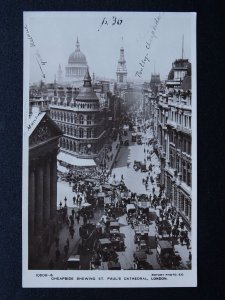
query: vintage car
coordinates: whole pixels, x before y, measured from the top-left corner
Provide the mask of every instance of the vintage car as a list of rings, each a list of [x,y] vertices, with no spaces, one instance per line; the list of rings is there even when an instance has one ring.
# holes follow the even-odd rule
[[[121,270],[121,266],[119,262],[117,262],[109,261],[108,264],[108,270]]]
[[[129,218],[136,215],[136,208],[134,204],[127,204],[126,207],[127,217]]]
[[[129,146],[129,140],[125,140],[124,142],[124,146]]]
[[[171,267],[172,263],[172,258],[174,254],[174,251],[172,246],[171,243],[165,240],[160,240],[162,241],[158,241],[156,251],[156,257],[158,262],[161,267]]]
[[[111,231],[118,232],[120,231],[120,226],[118,222],[114,221],[112,221],[112,223],[111,221],[109,225],[110,231],[111,233]]]

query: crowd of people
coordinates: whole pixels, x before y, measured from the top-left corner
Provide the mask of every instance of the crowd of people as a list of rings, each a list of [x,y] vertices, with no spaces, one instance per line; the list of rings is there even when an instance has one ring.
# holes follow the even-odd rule
[[[69,238],[73,239],[76,228],[75,223],[79,226],[79,235],[87,239],[91,232],[89,225],[95,209],[102,206],[99,194],[103,194],[104,218],[102,217],[100,221],[102,225],[106,226],[108,220],[112,219],[117,220],[119,216],[127,215],[127,221],[133,230],[137,225],[144,225],[149,226],[152,221],[149,216],[149,207],[157,212],[157,216],[155,220],[156,228],[156,240],[163,238],[169,239],[172,244],[176,241],[190,249],[191,243],[189,235],[184,222],[165,194],[165,187],[161,185],[158,191],[158,176],[156,170],[159,166],[154,164],[151,138],[145,142],[144,153],[146,158],[144,162],[148,166],[144,177],[141,182],[145,186],[146,194],[140,195],[128,189],[125,183],[125,179],[123,174],[121,174],[119,180],[114,173],[105,168],[79,169],[70,169],[65,179],[69,184],[73,193],[72,201],[74,206],[69,216],[68,214],[67,201],[66,196],[60,203],[59,213],[62,217],[63,222],[67,225]],[[59,260],[62,256],[56,242],[55,260]],[[65,257],[69,252],[69,244],[67,240],[63,248]],[[127,211],[127,204],[135,204],[135,212]],[[146,134],[147,128],[144,124],[143,128],[140,125],[140,131]],[[107,249],[106,253],[102,254],[104,259],[111,255]],[[106,160],[111,160],[111,155],[106,152]],[[102,259],[97,251],[94,256]],[[142,205],[143,201],[147,204]],[[191,251],[188,256],[191,257]],[[130,164],[127,164],[128,169]]]

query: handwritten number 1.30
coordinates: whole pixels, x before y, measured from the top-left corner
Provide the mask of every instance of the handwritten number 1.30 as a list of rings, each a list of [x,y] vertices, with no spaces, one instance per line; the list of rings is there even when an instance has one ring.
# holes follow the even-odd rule
[[[114,16],[110,19],[104,18],[101,23],[100,28],[97,30],[99,31],[103,25],[108,25],[106,26],[110,25],[114,26],[115,25],[121,25],[123,21],[122,19],[119,19]]]

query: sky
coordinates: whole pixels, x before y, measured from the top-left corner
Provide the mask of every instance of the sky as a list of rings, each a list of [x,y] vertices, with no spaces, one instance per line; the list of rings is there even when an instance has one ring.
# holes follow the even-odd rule
[[[124,50],[129,81],[135,81],[142,80],[149,81],[152,73],[159,73],[162,80],[166,79],[174,60],[182,57],[182,36],[184,36],[184,58],[188,58],[191,63],[195,50],[192,45],[195,38],[195,14],[191,13],[183,13],[115,12],[26,12],[24,15],[24,61],[29,71],[30,83],[37,82],[43,79],[42,74],[45,74],[44,82],[54,82],[54,77],[57,73],[58,65],[61,64],[64,76],[69,56],[75,49],[77,36],[79,38],[80,48],[85,55],[89,66],[90,74],[94,73],[98,76],[107,78],[116,79],[116,70],[121,46],[124,46]],[[147,50],[146,45],[151,40],[151,47]],[[113,25],[114,16],[119,24]],[[109,23],[101,26],[103,19]],[[141,72],[141,76],[137,76],[136,72]],[[41,61],[46,62],[39,66]]]

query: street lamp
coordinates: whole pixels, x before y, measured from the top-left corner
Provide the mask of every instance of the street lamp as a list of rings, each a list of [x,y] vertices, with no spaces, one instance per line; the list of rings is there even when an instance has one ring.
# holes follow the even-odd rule
[[[87,145],[88,151],[89,152],[91,148],[91,144],[89,144]]]

